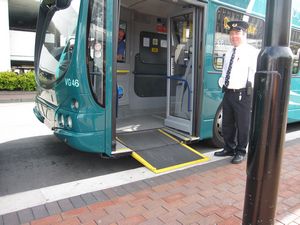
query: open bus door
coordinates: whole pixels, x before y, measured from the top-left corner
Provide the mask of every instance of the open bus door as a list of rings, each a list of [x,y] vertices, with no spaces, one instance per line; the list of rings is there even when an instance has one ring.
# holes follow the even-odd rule
[[[199,138],[190,135],[197,135],[199,114],[199,92],[201,88],[200,80],[199,65],[201,60],[197,57],[201,51],[202,38],[196,40],[203,28],[202,20],[204,8],[196,6],[185,1],[174,3],[155,1],[142,1],[135,4],[130,7],[127,0],[123,0],[123,5],[128,6],[121,9],[119,28],[125,30],[124,20],[129,22],[131,32],[126,37],[126,44],[135,57],[131,57],[131,67],[127,67],[128,59],[117,62],[118,85],[125,87],[124,82],[128,71],[131,76],[129,105],[124,105],[124,100],[120,100],[118,106],[119,115],[117,119],[117,126],[116,139],[117,145],[115,154],[132,151],[132,156],[155,173],[159,173],[208,160],[208,158],[183,143],[181,138],[187,138],[183,141],[188,142]],[[153,7],[162,6],[174,9],[165,14],[147,14],[152,3]],[[151,21],[157,21],[156,25],[163,23],[169,24],[163,33],[161,29],[153,30],[156,24]],[[126,12],[132,15],[126,19]],[[163,107],[159,108],[161,102]],[[134,17],[134,21],[129,20]]]
[[[204,11],[203,7],[199,7],[195,6],[171,15],[168,19],[169,24],[168,41],[168,70],[167,93],[167,109],[165,123],[166,126],[174,129],[176,134],[179,130],[185,136],[179,135],[182,139],[186,136],[188,141],[199,139],[199,131],[200,111],[199,107],[201,99],[202,77],[201,64],[203,32],[203,21]]]
[[[194,70],[193,70],[195,62],[194,55],[194,33],[195,29],[194,24],[194,10],[192,8],[186,12],[182,12],[169,18],[169,35],[168,39],[169,43],[168,54],[168,70],[167,93],[167,115],[165,121],[165,125],[185,132],[191,135],[193,124],[193,119],[192,115],[193,109],[193,96]]]

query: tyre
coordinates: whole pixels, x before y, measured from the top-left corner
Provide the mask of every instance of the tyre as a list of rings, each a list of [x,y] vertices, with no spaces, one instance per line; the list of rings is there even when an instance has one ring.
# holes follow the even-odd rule
[[[224,147],[224,142],[222,132],[222,103],[218,108],[216,112],[216,114],[214,120],[213,127],[213,131],[212,144],[216,147],[220,148]]]

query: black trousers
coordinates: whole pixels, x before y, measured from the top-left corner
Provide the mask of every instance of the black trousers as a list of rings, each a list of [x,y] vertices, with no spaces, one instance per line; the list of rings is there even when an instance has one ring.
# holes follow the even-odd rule
[[[247,154],[246,153],[246,148],[249,140],[249,136],[251,113],[251,102],[252,96],[246,94],[246,90],[235,92],[228,90],[226,90],[224,94],[223,101],[223,109],[222,126],[222,130],[223,136],[225,143],[225,149],[231,151],[238,152],[243,155]]]

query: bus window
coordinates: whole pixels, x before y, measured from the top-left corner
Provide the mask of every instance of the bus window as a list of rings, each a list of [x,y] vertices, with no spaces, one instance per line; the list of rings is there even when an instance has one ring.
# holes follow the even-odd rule
[[[96,101],[103,107],[105,103],[104,101],[105,97],[104,93],[105,89],[105,45],[106,42],[105,37],[106,32],[105,29],[105,17],[104,19],[105,11],[105,0],[101,1],[90,1],[90,7],[89,7],[91,18],[89,26],[89,30],[87,44],[87,62],[89,81],[92,93]]]
[[[117,62],[119,62],[124,63],[126,60],[126,23],[122,21],[120,21],[118,35],[118,40],[117,57]]]
[[[290,47],[292,51],[294,56],[293,61],[292,73],[294,74],[298,74],[299,70],[299,66],[300,66],[299,62],[300,52],[300,31],[293,29],[292,28],[291,35]]]
[[[250,25],[248,29],[247,39],[248,43],[261,50],[264,28],[264,20],[260,19],[250,16],[242,14],[242,13],[223,8],[219,8],[217,12],[216,19],[216,30],[214,40],[214,50],[213,54],[214,58],[213,63],[214,61],[214,68],[217,70],[222,70],[224,58],[225,54],[230,47],[231,46],[229,38],[229,34],[227,22],[234,20],[242,20],[247,18]]]
[[[44,41],[42,47],[40,60],[39,65],[39,71],[38,78],[40,85],[47,89],[51,88],[55,84],[58,79],[64,75],[69,67],[71,60],[72,53],[75,40],[75,33],[76,29],[79,10],[80,0],[74,0],[71,4],[67,9],[56,12],[50,22],[46,32]]]

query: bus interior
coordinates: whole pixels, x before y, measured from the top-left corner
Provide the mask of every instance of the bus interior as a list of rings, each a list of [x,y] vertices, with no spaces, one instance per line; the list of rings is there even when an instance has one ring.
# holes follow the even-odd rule
[[[198,139],[197,134],[197,126],[195,123],[195,116],[198,111],[193,110],[197,107],[199,99],[195,98],[196,90],[193,88],[201,85],[195,85],[198,81],[194,74],[200,73],[194,63],[200,61],[195,59],[197,54],[199,54],[201,46],[195,47],[194,38],[196,31],[200,32],[203,24],[199,24],[203,17],[198,17],[197,22],[197,31],[195,28],[196,8],[199,16],[203,9],[187,2],[189,1],[159,0],[145,0],[141,1],[133,0],[121,0],[119,24],[119,28],[117,58],[117,96],[118,96],[116,112],[116,136],[118,137],[123,133],[149,130],[161,128],[167,128],[168,132],[183,140],[193,141]],[[124,51],[124,41],[126,46]],[[198,42],[202,43],[200,38]],[[123,40],[123,44],[119,43]]]

